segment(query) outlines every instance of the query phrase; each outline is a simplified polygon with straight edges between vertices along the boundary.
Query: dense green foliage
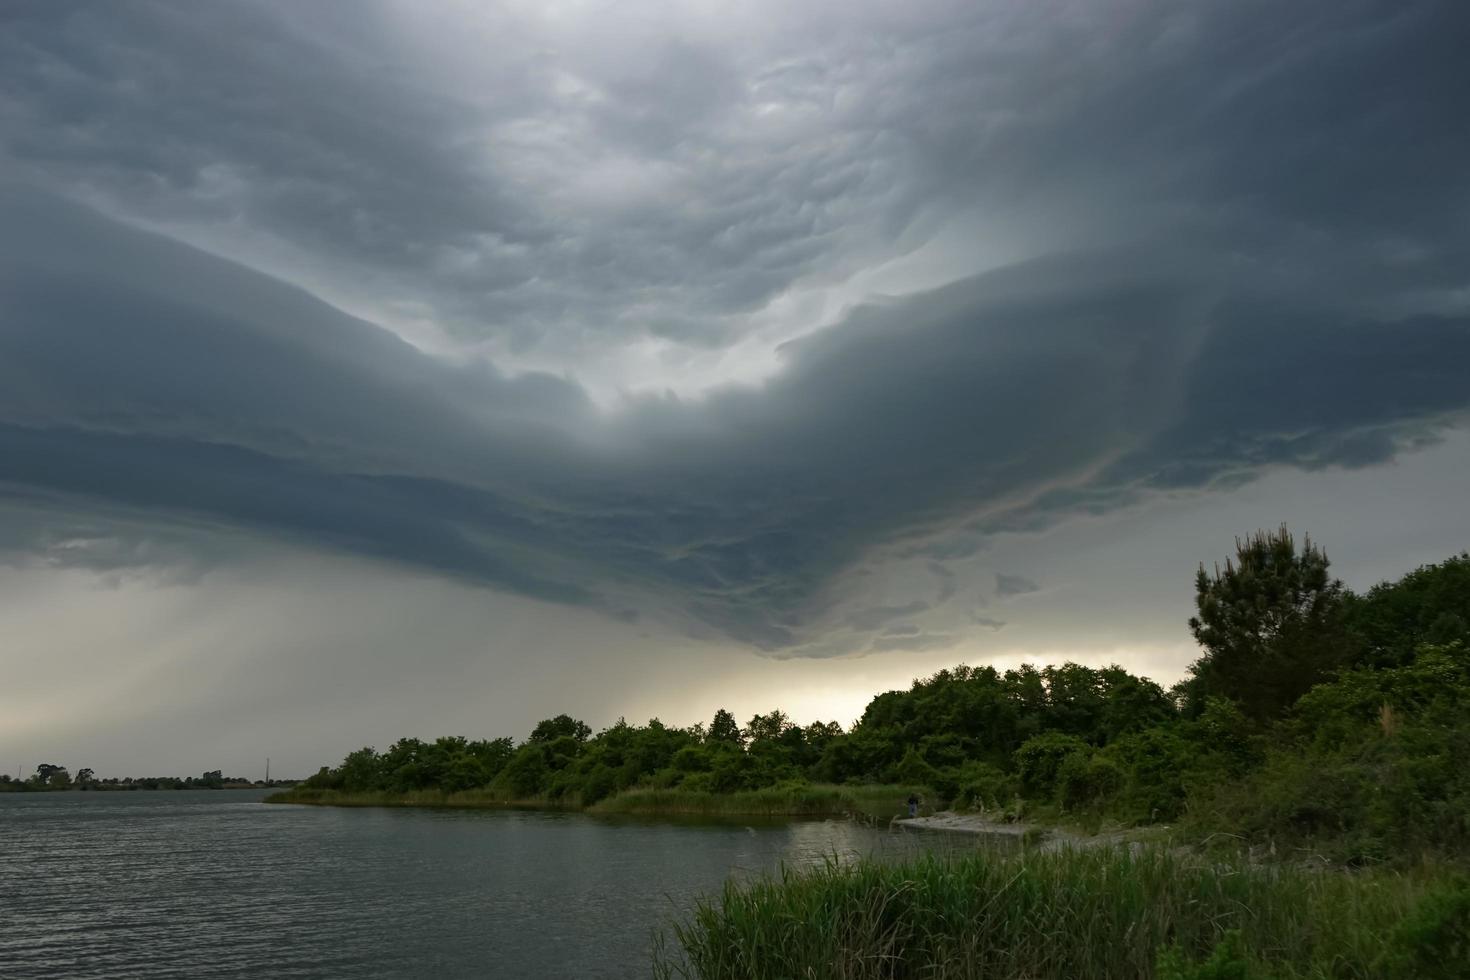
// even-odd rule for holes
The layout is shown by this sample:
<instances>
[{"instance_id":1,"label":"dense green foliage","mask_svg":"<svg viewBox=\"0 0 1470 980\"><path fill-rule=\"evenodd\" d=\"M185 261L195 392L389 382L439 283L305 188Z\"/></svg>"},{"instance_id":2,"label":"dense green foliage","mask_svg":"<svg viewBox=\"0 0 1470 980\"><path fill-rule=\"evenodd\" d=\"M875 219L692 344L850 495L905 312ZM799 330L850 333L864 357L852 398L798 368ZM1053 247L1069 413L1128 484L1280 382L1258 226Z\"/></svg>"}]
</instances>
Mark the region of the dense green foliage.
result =
<instances>
[{"instance_id":1,"label":"dense green foliage","mask_svg":"<svg viewBox=\"0 0 1470 980\"><path fill-rule=\"evenodd\" d=\"M1075 980L1152 977L1161 980L1282 980L1290 978L1444 978L1465 976L1470 886L1455 878L1436 880L1385 872L1353 876L1239 861L1217 866L1158 850L1098 849L1012 855L981 851L959 859L926 858L900 865L865 862L727 885L722 895L697 907L689 919L674 928L674 949L664 948L656 960L655 975L725 980L796 977L889 980L924 977L1018 977Z\"/></svg>"},{"instance_id":2,"label":"dense green foliage","mask_svg":"<svg viewBox=\"0 0 1470 980\"><path fill-rule=\"evenodd\" d=\"M598 733L566 714L540 723L525 742L403 739L381 753L367 747L315 775L290 800L365 799L407 794L443 800L469 792L479 799L669 812L712 812L760 799L759 812L811 812L809 786L889 785L897 797L924 786L928 802L986 811L999 819L1066 819L1089 825L1180 822L1198 838L1227 839L1349 863L1408 862L1425 853L1458 857L1470 853L1470 769L1470 691L1470 554L1431 565L1356 597L1329 575L1326 555L1308 541L1299 549L1284 528L1238 541L1236 555L1211 574L1200 568L1192 627L1203 653L1173 692L1115 666L955 667L875 697L849 731L832 722L798 726L778 709L741 725L726 711L692 728L618 723Z\"/></svg>"}]
</instances>

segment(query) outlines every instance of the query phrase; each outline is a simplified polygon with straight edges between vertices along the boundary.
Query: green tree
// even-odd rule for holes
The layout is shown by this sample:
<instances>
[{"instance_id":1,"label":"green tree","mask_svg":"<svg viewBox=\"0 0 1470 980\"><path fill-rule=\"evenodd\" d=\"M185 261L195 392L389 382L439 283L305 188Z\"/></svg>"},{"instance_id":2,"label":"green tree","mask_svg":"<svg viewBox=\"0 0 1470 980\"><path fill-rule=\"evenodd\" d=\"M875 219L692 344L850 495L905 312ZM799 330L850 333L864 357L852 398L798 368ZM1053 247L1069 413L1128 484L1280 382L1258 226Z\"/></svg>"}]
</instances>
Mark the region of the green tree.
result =
<instances>
[{"instance_id":1,"label":"green tree","mask_svg":"<svg viewBox=\"0 0 1470 980\"><path fill-rule=\"evenodd\" d=\"M1191 676L1181 687L1192 711L1198 712L1208 696L1221 696L1237 702L1247 714L1261 719L1279 716L1304 693L1349 658L1349 640L1343 627L1346 594L1341 582L1328 576L1328 556L1305 537L1300 553L1284 524L1277 532L1259 531L1245 540L1237 539L1235 560L1209 574L1201 564L1196 579L1196 615L1189 620L1190 630L1206 652L1191 667Z\"/></svg>"},{"instance_id":2,"label":"green tree","mask_svg":"<svg viewBox=\"0 0 1470 980\"><path fill-rule=\"evenodd\" d=\"M722 708L716 711L706 736L708 741L741 744L743 740L742 732L731 713Z\"/></svg>"},{"instance_id":3,"label":"green tree","mask_svg":"<svg viewBox=\"0 0 1470 980\"><path fill-rule=\"evenodd\" d=\"M746 733L752 743L771 742L779 742L794 727L789 718L783 711L776 709L765 715L758 714L752 717L746 728Z\"/></svg>"},{"instance_id":4,"label":"green tree","mask_svg":"<svg viewBox=\"0 0 1470 980\"><path fill-rule=\"evenodd\" d=\"M1360 659L1375 666L1392 667L1408 662L1421 644L1449 645L1458 639L1470 647L1470 553L1462 553L1440 563L1424 565L1395 582L1377 584L1364 595L1351 597L1347 611L1348 628L1364 647Z\"/></svg>"},{"instance_id":5,"label":"green tree","mask_svg":"<svg viewBox=\"0 0 1470 980\"><path fill-rule=\"evenodd\" d=\"M556 717L539 722L532 731L529 740L536 743L547 743L562 737L570 737L580 742L586 741L592 734L591 728L583 722L565 714L561 714Z\"/></svg>"}]
</instances>

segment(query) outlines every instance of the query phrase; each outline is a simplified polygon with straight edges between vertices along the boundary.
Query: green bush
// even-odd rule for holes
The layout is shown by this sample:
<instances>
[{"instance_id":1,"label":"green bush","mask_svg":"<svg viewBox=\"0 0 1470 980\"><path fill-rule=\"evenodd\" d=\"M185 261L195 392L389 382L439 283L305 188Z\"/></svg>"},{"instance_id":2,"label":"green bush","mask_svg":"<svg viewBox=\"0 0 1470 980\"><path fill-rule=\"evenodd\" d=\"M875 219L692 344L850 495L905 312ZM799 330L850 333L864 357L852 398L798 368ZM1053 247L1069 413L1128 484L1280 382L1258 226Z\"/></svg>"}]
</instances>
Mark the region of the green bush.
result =
<instances>
[{"instance_id":1,"label":"green bush","mask_svg":"<svg viewBox=\"0 0 1470 980\"><path fill-rule=\"evenodd\" d=\"M1160 953L1156 967L1156 980L1269 980L1267 974L1252 969L1244 947L1243 934L1238 930L1227 931L1207 959L1201 962L1194 962L1176 945Z\"/></svg>"},{"instance_id":2,"label":"green bush","mask_svg":"<svg viewBox=\"0 0 1470 980\"><path fill-rule=\"evenodd\" d=\"M1456 878L1427 895L1415 910L1394 929L1392 936L1393 949L1385 958L1388 971L1396 978L1424 980L1448 980L1470 976L1470 880Z\"/></svg>"},{"instance_id":3,"label":"green bush","mask_svg":"<svg viewBox=\"0 0 1470 980\"><path fill-rule=\"evenodd\" d=\"M1080 755L1085 759L1091 752L1091 747L1078 737L1057 732L1048 732L1028 739L1014 753L1014 763L1023 793L1035 800L1050 800L1054 797L1059 773L1069 756Z\"/></svg>"}]
</instances>

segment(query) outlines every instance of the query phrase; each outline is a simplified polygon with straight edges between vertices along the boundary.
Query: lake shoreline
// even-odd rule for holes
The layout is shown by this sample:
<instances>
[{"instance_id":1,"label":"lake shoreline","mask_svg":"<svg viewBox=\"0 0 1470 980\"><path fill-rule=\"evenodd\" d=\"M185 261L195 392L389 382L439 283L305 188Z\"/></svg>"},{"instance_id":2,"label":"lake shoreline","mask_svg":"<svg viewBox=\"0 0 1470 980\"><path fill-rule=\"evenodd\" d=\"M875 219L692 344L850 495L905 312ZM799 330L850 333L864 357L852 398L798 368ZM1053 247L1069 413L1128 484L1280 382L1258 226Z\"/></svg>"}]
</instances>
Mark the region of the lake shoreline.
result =
<instances>
[{"instance_id":1,"label":"lake shoreline","mask_svg":"<svg viewBox=\"0 0 1470 980\"><path fill-rule=\"evenodd\" d=\"M876 825L891 823L902 814L906 789L881 785L842 786L810 784L727 793L714 793L682 790L630 789L587 806L543 798L507 798L490 790L385 792L348 792L326 789L300 788L266 797L266 803L316 806L536 810L585 813L598 816L749 817L851 817Z\"/></svg>"}]
</instances>

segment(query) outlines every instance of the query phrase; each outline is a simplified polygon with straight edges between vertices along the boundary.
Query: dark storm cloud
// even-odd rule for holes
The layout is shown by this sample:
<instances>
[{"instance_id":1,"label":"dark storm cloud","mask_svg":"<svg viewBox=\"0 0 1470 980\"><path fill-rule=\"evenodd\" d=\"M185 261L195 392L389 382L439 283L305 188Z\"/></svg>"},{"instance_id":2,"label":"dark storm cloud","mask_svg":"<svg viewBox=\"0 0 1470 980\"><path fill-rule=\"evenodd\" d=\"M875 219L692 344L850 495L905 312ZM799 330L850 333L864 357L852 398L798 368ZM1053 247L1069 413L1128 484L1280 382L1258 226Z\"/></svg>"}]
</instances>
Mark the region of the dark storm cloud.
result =
<instances>
[{"instance_id":1,"label":"dark storm cloud","mask_svg":"<svg viewBox=\"0 0 1470 980\"><path fill-rule=\"evenodd\" d=\"M1180 479L1168 450L1188 431L1212 450L1201 483L1228 460L1239 468L1284 461L1312 465L1365 434L1414 430L1470 402L1470 324L1444 318L1342 326L1357 342L1324 360L1314 330L1285 330L1273 339L1267 374L1279 382L1250 388L1274 408L1198 397L1254 359L1259 337L1223 303L1203 311L1190 297L1186 271L1132 278L1104 258L1049 261L853 313L847 322L792 349L786 372L760 389L730 389L699 403L648 400L610 417L597 414L567 382L446 365L271 280L57 202L16 190L5 197L0 345L0 475L8 486L83 509L96 503L162 519L245 528L308 544L404 562L540 598L623 610L626 591L656 595L716 630L769 649L806 641L831 601L823 587L876 544L933 528L992 501L1036 500L1042 520L1059 511L1047 488L1075 482L1100 494ZM1330 369L1306 394L1371 377L1381 392L1340 422L1287 380ZM857 614L855 626L874 630L906 609ZM1180 317L1205 322L1205 338L1181 342Z\"/></svg>"},{"instance_id":2,"label":"dark storm cloud","mask_svg":"<svg viewBox=\"0 0 1470 980\"><path fill-rule=\"evenodd\" d=\"M1459 126L1464 8L1444 2L1199 3L923 4L904 17L878 7L772 6L768 30L726 46L672 21L664 35L602 38L623 22L522 20L488 5L487 49L437 67L402 42L401 8L390 3L301 5L40 0L7 5L0 41L0 116L13 165L62 188L81 187L131 215L210 228L232 221L312 256L321 278L367 299L420 302L458 330L552 350L596 349L650 332L700 346L737 340L739 320L808 276L838 278L923 243L926 232L960 208L1019 212L1021 231L1050 249L1077 237L1125 239L1162 222L1227 222L1256 249L1292 237L1341 250L1343 238L1426 289L1456 288L1465 260L1467 127ZM1262 267L1261 276L1321 277L1324 289L1356 291L1331 263ZM423 18L446 44L467 31L451 17Z\"/></svg>"},{"instance_id":3,"label":"dark storm cloud","mask_svg":"<svg viewBox=\"0 0 1470 980\"><path fill-rule=\"evenodd\" d=\"M401 284L442 313L553 347L595 327L603 344L643 331L723 344L731 313L754 308L815 271L839 275L922 244L924 222L972 205L979 239L991 206L1020 215L1038 255L937 289L869 302L782 348L782 370L761 385L716 388L697 400L639 395L602 412L572 375L508 374L479 359L439 360L282 282L26 188L4 191L0 219L0 488L26 506L0 505L1 541L66 562L70 539L77 564L166 560L131 547L139 527L222 529L381 558L535 597L615 612L654 611L768 649L799 649L838 624L864 634L933 608L922 600L852 609L841 580L879 548L923 559L944 601L956 593L948 562L976 553L995 533L1040 530L1071 514L1106 512L1161 492L1236 486L1272 466L1369 466L1431 439L1470 409L1470 150L1456 100L1470 78L1453 40L1465 14L1452 4L1078 4L1044 18L1031 6L941 5L893 26L893 45L876 49L844 31L795 33L755 73L741 53L659 42L647 64L588 70L602 95L572 111L538 71L509 68L476 104L413 87L364 54L388 50L370 17L327 44L323 18L271 6L47 3L7 7L0 48L7 158L35 183L155 221L233 221L375 281ZM577 135L546 150L547 185L523 176L531 124ZM921 631L873 638L870 649L937 649L954 637ZM777 113L817 107L772 137L751 116L754 91ZM677 175L642 195L648 173Z\"/></svg>"},{"instance_id":4,"label":"dark storm cloud","mask_svg":"<svg viewBox=\"0 0 1470 980\"><path fill-rule=\"evenodd\" d=\"M929 203L898 170L908 149L843 113L822 113L823 139L791 141L791 132L752 134L745 124L762 106L781 102L808 111L822 90L854 84L853 66L814 56L804 70L764 71L753 81L738 76L728 51L672 36L626 57L562 66L550 48L592 46L589 37L539 38L508 31L476 66L487 73L438 86L421 78L408 85L384 4L330 4L302 12L284 4L178 4L133 0L104 5L43 0L9 8L0 45L5 146L18 168L61 186L85 185L118 208L154 220L202 223L236 220L311 254L331 281L370 267L383 296L424 302L461 331L507 337L515 346L575 347L595 335L657 334L699 345L730 339L724 317L757 309L803 275L856 268L846 251L870 256ZM594 93L559 92L566 73Z\"/></svg>"}]
</instances>

